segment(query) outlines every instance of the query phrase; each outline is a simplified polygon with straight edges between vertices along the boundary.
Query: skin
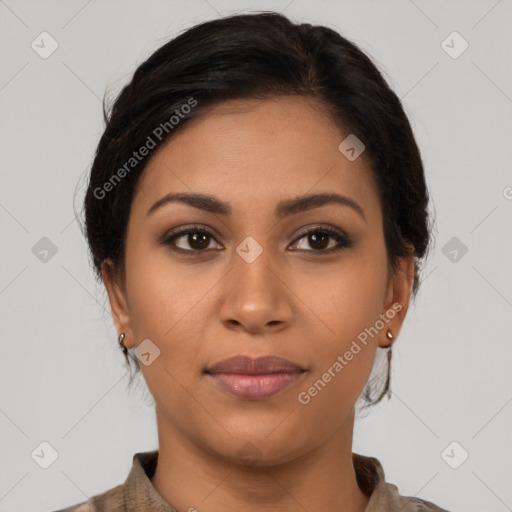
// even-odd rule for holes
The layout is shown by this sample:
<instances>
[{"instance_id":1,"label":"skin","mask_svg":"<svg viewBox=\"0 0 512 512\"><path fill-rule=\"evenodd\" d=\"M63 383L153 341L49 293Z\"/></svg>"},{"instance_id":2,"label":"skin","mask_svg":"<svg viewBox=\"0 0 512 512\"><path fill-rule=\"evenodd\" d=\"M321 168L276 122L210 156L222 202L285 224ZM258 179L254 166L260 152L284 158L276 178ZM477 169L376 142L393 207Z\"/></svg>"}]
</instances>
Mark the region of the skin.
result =
<instances>
[{"instance_id":1,"label":"skin","mask_svg":"<svg viewBox=\"0 0 512 512\"><path fill-rule=\"evenodd\" d=\"M316 100L297 97L283 97L271 100L231 100L188 122L150 160L141 178L131 208L127 232L125 276L117 277L108 259L101 267L116 327L126 334L125 343L128 349L149 338L160 350L160 356L140 368L155 402L160 454L152 485L179 512L191 510L214 512L229 510L259 511L364 511L369 499L358 487L351 458L355 403L368 380L378 346L388 347L387 328L397 338L408 308L414 269L413 255L402 259L399 271L392 274L386 257L380 200L364 154L351 162L337 148L347 134L334 124ZM221 389L202 372L207 365L237 355L277 355L295 362L308 369L292 386L265 400L242 400ZM373 324L397 302L403 307L306 406L298 402L298 394L309 389L365 329ZM274 206L283 199L320 192L347 194L363 208L366 220L346 205L329 204L279 220L274 217ZM209 213L179 202L169 203L147 217L148 208L169 192L208 193L232 205L231 216ZM354 244L330 255L321 253L339 244L332 238L321 249L302 234L303 228L329 226L344 231ZM173 243L189 253L179 254L160 241L173 228L185 229L198 223L212 234L196 243L186 234ZM256 260L248 264L235 250L250 235L264 250ZM242 458L249 442L256 448L255 463Z\"/></svg>"}]
</instances>

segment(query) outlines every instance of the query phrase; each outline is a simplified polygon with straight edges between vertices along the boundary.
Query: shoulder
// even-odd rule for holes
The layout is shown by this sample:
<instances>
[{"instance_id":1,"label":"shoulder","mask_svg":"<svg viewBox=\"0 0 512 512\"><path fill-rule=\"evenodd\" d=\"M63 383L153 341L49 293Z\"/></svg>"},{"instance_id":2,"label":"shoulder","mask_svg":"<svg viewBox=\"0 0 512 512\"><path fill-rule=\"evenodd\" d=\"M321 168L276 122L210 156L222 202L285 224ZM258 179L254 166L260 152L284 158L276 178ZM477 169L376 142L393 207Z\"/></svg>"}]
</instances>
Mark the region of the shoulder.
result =
<instances>
[{"instance_id":1,"label":"shoulder","mask_svg":"<svg viewBox=\"0 0 512 512\"><path fill-rule=\"evenodd\" d=\"M53 512L98 512L98 510L107 510L110 512L124 512L127 510L124 490L124 485L119 485L102 493L92 497L88 500L63 509L60 509Z\"/></svg>"},{"instance_id":2,"label":"shoulder","mask_svg":"<svg viewBox=\"0 0 512 512\"><path fill-rule=\"evenodd\" d=\"M405 497L400 497L401 512L449 512L448 510L444 509L429 501L413 497Z\"/></svg>"},{"instance_id":3,"label":"shoulder","mask_svg":"<svg viewBox=\"0 0 512 512\"><path fill-rule=\"evenodd\" d=\"M357 481L362 491L370 498L365 512L379 512L383 511L390 512L449 512L449 511L429 501L414 497L401 495L396 485L386 481L384 470L380 462L377 458L353 453L353 460Z\"/></svg>"},{"instance_id":4,"label":"shoulder","mask_svg":"<svg viewBox=\"0 0 512 512\"><path fill-rule=\"evenodd\" d=\"M165 510L171 512L176 512L159 494L153 486L150 479L154 473L158 457L158 449L147 452L139 452L134 454L132 460L132 466L126 480L121 484L93 497L88 500L53 512L97 512L101 511L116 512L124 512L136 510L142 511L159 510Z\"/></svg>"},{"instance_id":5,"label":"shoulder","mask_svg":"<svg viewBox=\"0 0 512 512\"><path fill-rule=\"evenodd\" d=\"M386 482L381 482L380 485L382 494L389 498L390 502L392 502L395 508L401 512L451 512L446 509L441 507L430 501L429 501L415 497L408 496L404 496L400 494L396 485Z\"/></svg>"}]
</instances>

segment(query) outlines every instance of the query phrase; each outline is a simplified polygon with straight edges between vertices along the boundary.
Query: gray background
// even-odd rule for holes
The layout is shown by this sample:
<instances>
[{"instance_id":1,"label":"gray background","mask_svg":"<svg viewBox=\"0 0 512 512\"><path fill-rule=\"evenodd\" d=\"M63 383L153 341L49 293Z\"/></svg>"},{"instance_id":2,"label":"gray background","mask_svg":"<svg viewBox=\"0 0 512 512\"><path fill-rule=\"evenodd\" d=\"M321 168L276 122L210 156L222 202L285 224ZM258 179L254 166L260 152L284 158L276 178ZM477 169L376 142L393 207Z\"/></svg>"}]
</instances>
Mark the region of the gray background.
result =
<instances>
[{"instance_id":1,"label":"gray background","mask_svg":"<svg viewBox=\"0 0 512 512\"><path fill-rule=\"evenodd\" d=\"M103 128L101 100L106 89L112 96L129 80L136 67L168 38L199 22L239 11L280 10L293 20L329 25L368 52L403 101L421 149L436 217L436 241L424 271L422 288L393 350L392 397L355 422L354 451L380 458L388 481L396 484L402 494L428 499L452 511L512 511L511 461L512 387L510 382L512 285L511 256L512 177L510 147L512 132L511 0L451 1L235 1L227 0L157 1L0 1L0 121L1 159L0 220L2 244L0 274L0 511L50 511L79 502L125 481L134 453L158 447L153 404L143 382L130 395L126 389L128 379L103 289L95 283L75 213L80 210L86 175ZM46 30L60 46L45 60L30 45ZM31 456L45 440L59 455L45 470ZM43 258L44 236L52 241L58 251ZM456 30L470 45L457 59L463 41L451 38L441 43ZM464 449L470 456L460 465Z\"/></svg>"}]
</instances>

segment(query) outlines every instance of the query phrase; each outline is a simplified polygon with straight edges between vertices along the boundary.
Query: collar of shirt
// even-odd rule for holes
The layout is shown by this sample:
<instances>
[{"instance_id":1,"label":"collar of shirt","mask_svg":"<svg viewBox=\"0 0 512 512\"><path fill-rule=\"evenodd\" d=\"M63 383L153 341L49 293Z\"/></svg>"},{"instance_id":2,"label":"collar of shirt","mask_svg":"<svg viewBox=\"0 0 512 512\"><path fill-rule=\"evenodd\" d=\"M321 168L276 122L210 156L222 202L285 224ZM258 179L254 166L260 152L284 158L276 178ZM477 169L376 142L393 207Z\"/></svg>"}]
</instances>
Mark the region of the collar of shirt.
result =
<instances>
[{"instance_id":1,"label":"collar of shirt","mask_svg":"<svg viewBox=\"0 0 512 512\"><path fill-rule=\"evenodd\" d=\"M449 512L427 501L412 497L405 497L400 495L396 486L385 481L385 476L381 463L375 458L352 453L354 467L358 484L363 492L370 497L365 512L399 511L404 512ZM153 451L136 453L133 457L133 465L125 482L121 487L124 492L124 501L129 512L138 512L147 510L163 512L177 512L157 491L150 480L155 473L158 456L158 450Z\"/></svg>"}]
</instances>

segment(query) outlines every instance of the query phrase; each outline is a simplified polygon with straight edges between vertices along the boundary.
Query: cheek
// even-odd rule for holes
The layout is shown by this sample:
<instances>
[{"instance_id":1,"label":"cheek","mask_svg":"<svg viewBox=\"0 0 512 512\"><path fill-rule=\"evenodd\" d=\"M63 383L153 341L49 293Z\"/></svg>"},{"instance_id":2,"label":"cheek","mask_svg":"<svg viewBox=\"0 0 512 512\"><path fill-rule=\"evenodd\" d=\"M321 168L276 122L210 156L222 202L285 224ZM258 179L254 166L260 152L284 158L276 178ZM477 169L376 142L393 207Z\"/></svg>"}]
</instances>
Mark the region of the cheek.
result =
<instances>
[{"instance_id":1,"label":"cheek","mask_svg":"<svg viewBox=\"0 0 512 512\"><path fill-rule=\"evenodd\" d=\"M359 309L350 310L346 309L336 315L337 320L332 322L336 333L319 339L315 349L314 367L309 378L300 389L297 398L299 409L306 417L313 418L323 417L324 423L320 430L326 434L331 424L340 425L356 402L368 381L374 361L377 348L377 337L370 336L368 327L374 324L375 320L363 304Z\"/></svg>"},{"instance_id":2,"label":"cheek","mask_svg":"<svg viewBox=\"0 0 512 512\"><path fill-rule=\"evenodd\" d=\"M164 248L155 248L139 243L132 246L127 245L126 278L130 322L136 345L149 338L160 351L158 358L150 365L141 364L141 369L148 385L153 393L158 393L159 387L174 390L174 396L179 396L180 383L189 387L195 385L194 380L199 374L198 362L204 349L204 335L208 328L207 322L211 317L211 313L208 309L210 303L204 295L218 283L218 275L211 272L199 273L194 265L176 265L166 253Z\"/></svg>"},{"instance_id":3,"label":"cheek","mask_svg":"<svg viewBox=\"0 0 512 512\"><path fill-rule=\"evenodd\" d=\"M193 314L205 291L196 285L192 266L188 267L173 265L170 258L165 252L165 248L156 248L141 239L141 242L133 245L127 244L126 275L128 303L131 326L137 341L148 338L163 342L172 337L187 324L187 317Z\"/></svg>"},{"instance_id":4,"label":"cheek","mask_svg":"<svg viewBox=\"0 0 512 512\"><path fill-rule=\"evenodd\" d=\"M188 390L193 390L197 376L193 372L198 371L197 362L200 358L200 332L206 328L202 323L208 316L201 301L204 291L182 273L178 274L166 260L157 254L142 250L134 250L126 267L127 293L129 300L129 312L131 328L137 345L147 338L156 346L158 356L148 365L140 364L144 379L157 404L171 404L175 410L186 411L192 406ZM179 418L173 417L173 422L179 423Z\"/></svg>"},{"instance_id":5,"label":"cheek","mask_svg":"<svg viewBox=\"0 0 512 512\"><path fill-rule=\"evenodd\" d=\"M315 369L307 385L315 387L309 390L304 400L316 401L318 406L324 401L335 403L349 405L355 401L366 384L372 368L377 348L378 337L382 328L380 316L384 312L382 308L386 278L386 268L371 257L366 257L361 254L346 259L336 270L329 274L329 278L324 282L317 277L313 288L313 281L307 282L308 298L317 319L321 320L318 334L315 343Z\"/></svg>"},{"instance_id":6,"label":"cheek","mask_svg":"<svg viewBox=\"0 0 512 512\"><path fill-rule=\"evenodd\" d=\"M332 267L331 271L318 274L297 281L297 287L302 282L300 295L308 298L308 303L322 327L324 343L323 344L332 357L332 352L343 352L348 349L352 341L359 337L364 338L364 333L375 324L383 310L383 302L387 277L385 266L367 252L359 251L352 254L337 265ZM368 336L368 344L376 343L376 336Z\"/></svg>"}]
</instances>

